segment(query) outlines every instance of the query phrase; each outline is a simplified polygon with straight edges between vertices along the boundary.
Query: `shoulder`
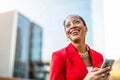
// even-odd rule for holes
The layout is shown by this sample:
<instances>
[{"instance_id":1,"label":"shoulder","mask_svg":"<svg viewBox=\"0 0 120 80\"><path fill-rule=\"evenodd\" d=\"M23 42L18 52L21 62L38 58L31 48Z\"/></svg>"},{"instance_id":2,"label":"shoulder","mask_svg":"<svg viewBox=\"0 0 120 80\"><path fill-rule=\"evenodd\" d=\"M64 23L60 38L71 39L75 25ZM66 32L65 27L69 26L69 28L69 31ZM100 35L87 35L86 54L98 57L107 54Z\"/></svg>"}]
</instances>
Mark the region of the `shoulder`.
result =
<instances>
[{"instance_id":1,"label":"shoulder","mask_svg":"<svg viewBox=\"0 0 120 80\"><path fill-rule=\"evenodd\" d=\"M66 53L66 47L63 48L53 52L52 55L52 57L56 56L57 57L61 57L65 55Z\"/></svg>"},{"instance_id":2,"label":"shoulder","mask_svg":"<svg viewBox=\"0 0 120 80\"><path fill-rule=\"evenodd\" d=\"M103 56L102 53L99 52L93 49L88 46L91 57L95 57L95 58L103 60Z\"/></svg>"},{"instance_id":3,"label":"shoulder","mask_svg":"<svg viewBox=\"0 0 120 80\"><path fill-rule=\"evenodd\" d=\"M102 56L100 57L104 56L99 52L93 49L89 46L87 44L87 49L89 50L90 54L97 56Z\"/></svg>"},{"instance_id":4,"label":"shoulder","mask_svg":"<svg viewBox=\"0 0 120 80\"><path fill-rule=\"evenodd\" d=\"M99 52L95 50L91 49L90 52L92 59L98 63L100 63L99 66L101 65L104 59L103 55Z\"/></svg>"},{"instance_id":5,"label":"shoulder","mask_svg":"<svg viewBox=\"0 0 120 80\"><path fill-rule=\"evenodd\" d=\"M68 51L70 51L74 49L75 49L73 45L72 44L71 42L70 44L69 44L65 47L60 49L53 52L53 55L64 55L68 53Z\"/></svg>"},{"instance_id":6,"label":"shoulder","mask_svg":"<svg viewBox=\"0 0 120 80\"><path fill-rule=\"evenodd\" d=\"M102 54L99 52L93 49L88 50L90 51L91 59L92 57L92 62L94 67L100 67L102 64L104 59Z\"/></svg>"},{"instance_id":7,"label":"shoulder","mask_svg":"<svg viewBox=\"0 0 120 80\"><path fill-rule=\"evenodd\" d=\"M93 55L103 57L102 53L99 52L93 49L90 49L90 51Z\"/></svg>"},{"instance_id":8,"label":"shoulder","mask_svg":"<svg viewBox=\"0 0 120 80\"><path fill-rule=\"evenodd\" d=\"M66 57L67 53L66 52L66 48L62 48L62 49L55 51L52 53L51 63L51 67L56 66L58 67L57 65L59 65L59 67L65 67L64 66L66 62Z\"/></svg>"}]
</instances>

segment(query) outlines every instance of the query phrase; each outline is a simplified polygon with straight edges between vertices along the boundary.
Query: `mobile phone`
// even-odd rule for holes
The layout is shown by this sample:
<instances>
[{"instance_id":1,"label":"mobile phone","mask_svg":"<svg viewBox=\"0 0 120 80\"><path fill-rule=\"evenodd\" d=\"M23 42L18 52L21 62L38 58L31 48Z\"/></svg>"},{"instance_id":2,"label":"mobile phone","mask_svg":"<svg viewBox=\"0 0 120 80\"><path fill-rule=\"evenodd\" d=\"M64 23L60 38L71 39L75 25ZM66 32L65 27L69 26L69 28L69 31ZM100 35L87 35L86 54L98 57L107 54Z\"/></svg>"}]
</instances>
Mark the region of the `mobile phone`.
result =
<instances>
[{"instance_id":1,"label":"mobile phone","mask_svg":"<svg viewBox=\"0 0 120 80\"><path fill-rule=\"evenodd\" d=\"M101 67L101 68L110 67L108 66L112 67L115 60L113 59L105 59Z\"/></svg>"}]
</instances>

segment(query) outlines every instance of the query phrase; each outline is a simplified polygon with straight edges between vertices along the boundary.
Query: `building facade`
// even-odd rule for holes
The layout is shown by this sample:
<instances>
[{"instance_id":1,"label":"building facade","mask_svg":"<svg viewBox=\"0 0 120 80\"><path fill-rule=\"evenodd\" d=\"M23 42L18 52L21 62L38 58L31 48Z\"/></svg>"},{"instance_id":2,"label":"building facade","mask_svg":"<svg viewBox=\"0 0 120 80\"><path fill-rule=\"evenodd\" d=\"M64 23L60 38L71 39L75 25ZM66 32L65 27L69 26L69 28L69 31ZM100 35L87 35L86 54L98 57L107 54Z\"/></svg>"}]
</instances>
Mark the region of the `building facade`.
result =
<instances>
[{"instance_id":1,"label":"building facade","mask_svg":"<svg viewBox=\"0 0 120 80\"><path fill-rule=\"evenodd\" d=\"M13 12L9 12L1 14L0 15L0 45L1 43L0 48L0 76L7 77L11 77L28 78L36 78L31 76L31 73L35 73L33 71L32 69L34 68L31 68L33 64L37 64L34 62L41 62L42 46L42 28L38 25L35 23L31 21L26 17L24 16L20 13L16 11L11 11ZM32 74L33 75L35 74Z\"/></svg>"}]
</instances>

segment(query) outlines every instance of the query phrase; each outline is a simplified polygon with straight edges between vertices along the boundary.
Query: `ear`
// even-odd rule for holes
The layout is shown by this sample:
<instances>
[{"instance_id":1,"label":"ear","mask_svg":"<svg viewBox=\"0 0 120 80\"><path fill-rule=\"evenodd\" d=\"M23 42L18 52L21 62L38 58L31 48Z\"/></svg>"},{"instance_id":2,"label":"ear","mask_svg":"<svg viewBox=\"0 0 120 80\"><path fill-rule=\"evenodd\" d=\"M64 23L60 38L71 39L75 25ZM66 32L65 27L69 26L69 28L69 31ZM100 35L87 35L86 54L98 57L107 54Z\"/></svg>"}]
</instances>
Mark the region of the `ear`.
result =
<instances>
[{"instance_id":1,"label":"ear","mask_svg":"<svg viewBox=\"0 0 120 80\"><path fill-rule=\"evenodd\" d=\"M69 41L69 37L66 32L66 40Z\"/></svg>"},{"instance_id":2,"label":"ear","mask_svg":"<svg viewBox=\"0 0 120 80\"><path fill-rule=\"evenodd\" d=\"M69 37L66 32L66 36L69 40Z\"/></svg>"},{"instance_id":3,"label":"ear","mask_svg":"<svg viewBox=\"0 0 120 80\"><path fill-rule=\"evenodd\" d=\"M85 32L89 31L88 30L87 26L85 26Z\"/></svg>"}]
</instances>

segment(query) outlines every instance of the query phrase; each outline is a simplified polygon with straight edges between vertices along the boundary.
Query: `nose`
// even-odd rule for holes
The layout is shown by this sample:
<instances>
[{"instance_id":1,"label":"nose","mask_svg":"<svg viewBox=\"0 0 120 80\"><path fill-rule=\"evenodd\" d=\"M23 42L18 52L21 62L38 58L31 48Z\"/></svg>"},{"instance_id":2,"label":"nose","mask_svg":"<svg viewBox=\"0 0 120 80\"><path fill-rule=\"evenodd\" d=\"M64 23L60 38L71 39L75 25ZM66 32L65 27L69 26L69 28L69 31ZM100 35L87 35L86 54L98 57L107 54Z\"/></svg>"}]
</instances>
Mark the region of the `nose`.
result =
<instances>
[{"instance_id":1,"label":"nose","mask_svg":"<svg viewBox=\"0 0 120 80\"><path fill-rule=\"evenodd\" d=\"M71 27L69 28L76 28L78 26L76 24L72 23L71 22Z\"/></svg>"}]
</instances>

